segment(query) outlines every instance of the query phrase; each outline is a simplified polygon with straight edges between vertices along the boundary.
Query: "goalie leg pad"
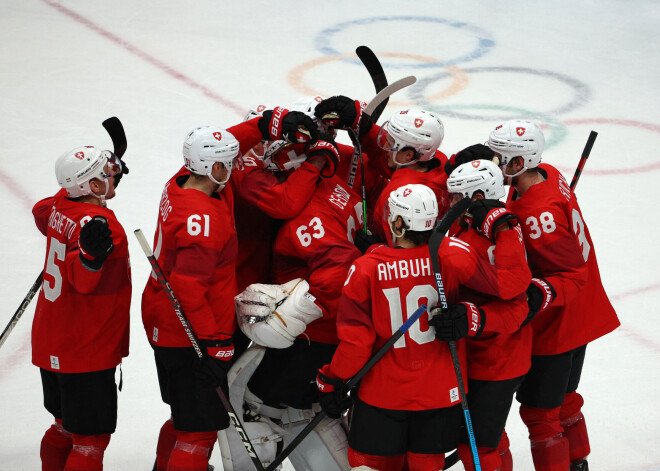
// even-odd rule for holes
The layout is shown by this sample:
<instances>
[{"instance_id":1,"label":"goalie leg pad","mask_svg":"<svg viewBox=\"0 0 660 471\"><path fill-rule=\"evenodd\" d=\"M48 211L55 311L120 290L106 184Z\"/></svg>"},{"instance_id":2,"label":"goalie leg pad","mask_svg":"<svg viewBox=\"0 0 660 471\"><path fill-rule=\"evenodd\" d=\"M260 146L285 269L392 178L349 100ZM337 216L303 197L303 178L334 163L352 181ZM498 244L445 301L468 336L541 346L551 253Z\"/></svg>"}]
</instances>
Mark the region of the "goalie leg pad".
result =
<instances>
[{"instance_id":1,"label":"goalie leg pad","mask_svg":"<svg viewBox=\"0 0 660 471\"><path fill-rule=\"evenodd\" d=\"M348 442L346 433L341 419L331 419L326 417L320 423L294 450L288 457L295 469L309 469L329 471L347 471L351 469L348 459ZM313 416L307 419L291 424L287 428L287 434L283 436L285 448L309 422ZM306 417L305 411L301 411Z\"/></svg>"}]
</instances>

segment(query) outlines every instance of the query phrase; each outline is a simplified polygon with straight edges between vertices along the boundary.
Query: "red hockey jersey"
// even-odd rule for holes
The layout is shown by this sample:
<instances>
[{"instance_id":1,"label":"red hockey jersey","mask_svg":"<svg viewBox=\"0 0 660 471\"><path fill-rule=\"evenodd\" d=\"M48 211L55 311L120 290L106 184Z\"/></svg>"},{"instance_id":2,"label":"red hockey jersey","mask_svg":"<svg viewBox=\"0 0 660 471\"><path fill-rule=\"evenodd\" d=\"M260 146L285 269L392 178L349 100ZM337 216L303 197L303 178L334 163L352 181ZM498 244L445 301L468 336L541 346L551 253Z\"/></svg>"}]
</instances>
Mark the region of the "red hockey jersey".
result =
<instances>
[{"instance_id":1,"label":"red hockey jersey","mask_svg":"<svg viewBox=\"0 0 660 471\"><path fill-rule=\"evenodd\" d=\"M154 240L154 253L195 333L202 339L219 339L232 335L236 327L233 298L237 293L235 273L235 264L237 252L237 239L234 225L232 192L229 186L211 197L198 190L180 188L191 172L183 168L165 184L160 203L157 227ZM190 342L163 289L152 273L142 295L142 319L149 341L156 345L168 347L190 347Z\"/></svg>"},{"instance_id":2,"label":"red hockey jersey","mask_svg":"<svg viewBox=\"0 0 660 471\"><path fill-rule=\"evenodd\" d=\"M514 188L510 190L506 207L520 218L530 268L534 276L545 278L555 289L557 297L550 307L537 315L531 323L534 333L532 355L549 355L562 353L581 346L610 332L620 325L618 318L606 294L601 281L593 243L575 196L564 178L557 169L547 164L540 164L539 169L547 180L530 187L524 195L518 198Z\"/></svg>"},{"instance_id":3,"label":"red hockey jersey","mask_svg":"<svg viewBox=\"0 0 660 471\"><path fill-rule=\"evenodd\" d=\"M459 296L461 300L476 303L486 313L486 323L482 335L477 339L467 339L468 377L476 380L495 381L515 378L523 375L529 370L531 363L532 329L530 324L520 327L528 313L526 290L531 280L531 275L525 257L525 253L521 232L516 229L519 239L509 241L517 252L521 275L516 281L519 294L509 300L504 300L491 296L486 296L479 292L467 287L461 287ZM482 259L493 265L499 252L495 244L471 227L459 233L456 237L468 243ZM499 237L504 233L498 233Z\"/></svg>"},{"instance_id":4,"label":"red hockey jersey","mask_svg":"<svg viewBox=\"0 0 660 471\"><path fill-rule=\"evenodd\" d=\"M428 244L410 249L400 249L381 246L357 260L351 268L343 292L337 316L337 326L340 343L331 363L331 374L347 380L356 373L379 347L383 345L421 304L434 305L439 301L430 262ZM397 343L363 378L358 394L363 401L381 408L405 410L420 410L452 406L460 400L455 376L447 344L435 340L435 331L428 324L428 315L423 315ZM508 299L519 294L519 285L529 278L529 271L520 268L520 250L514 246L520 244L514 231L505 231L498 237L495 266L485 260L466 242L447 237L443 241L438 252L446 295L449 303L460 302L462 291L468 288L489 296ZM462 370L466 368L465 339L457 342ZM483 332L502 329L504 320L498 321L494 315L494 323Z\"/></svg>"},{"instance_id":5,"label":"red hockey jersey","mask_svg":"<svg viewBox=\"0 0 660 471\"><path fill-rule=\"evenodd\" d=\"M275 283L281 284L298 277L304 278L310 285L310 293L316 297L316 302L323 311L323 317L309 324L304 334L314 341L325 343L337 343L336 324L336 312L342 288L348 269L360 253L353 243L355 232L362 227L362 201L337 176L327 179L320 179L312 199L302 212L294 218L284 222L278 233L273 250L273 279Z\"/></svg>"},{"instance_id":6,"label":"red hockey jersey","mask_svg":"<svg viewBox=\"0 0 660 471\"><path fill-rule=\"evenodd\" d=\"M69 200L65 191L61 190L53 197L42 200L34 206L33 213L37 227L48 238L42 288L39 294L32 329L32 360L34 365L47 370L64 373L76 373L97 371L116 367L129 352L129 318L131 295L131 280L127 238L113 211L101 206ZM101 269L95 272L87 270L80 262L78 240L81 227L93 217L98 215L105 217L112 232L114 250L105 261Z\"/></svg>"},{"instance_id":7,"label":"red hockey jersey","mask_svg":"<svg viewBox=\"0 0 660 471\"><path fill-rule=\"evenodd\" d=\"M306 161L282 183L271 173L263 170L263 163L259 158L243 156L243 167L233 170L230 182L235 198L234 212L238 242L238 257L236 267L236 275L239 293L252 283L270 283L272 245L277 231L277 219L289 219L297 215L307 204L313 195L320 173L318 169Z\"/></svg>"}]
</instances>

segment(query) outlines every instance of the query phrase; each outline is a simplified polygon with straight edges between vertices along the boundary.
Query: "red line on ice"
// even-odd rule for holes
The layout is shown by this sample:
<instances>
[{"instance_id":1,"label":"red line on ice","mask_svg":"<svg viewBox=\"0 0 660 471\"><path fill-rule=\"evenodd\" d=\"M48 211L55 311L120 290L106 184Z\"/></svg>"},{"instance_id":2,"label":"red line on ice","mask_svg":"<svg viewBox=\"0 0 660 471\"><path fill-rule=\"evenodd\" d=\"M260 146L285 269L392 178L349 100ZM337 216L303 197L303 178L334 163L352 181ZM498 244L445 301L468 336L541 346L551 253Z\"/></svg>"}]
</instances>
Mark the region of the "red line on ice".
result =
<instances>
[{"instance_id":1,"label":"red line on ice","mask_svg":"<svg viewBox=\"0 0 660 471\"><path fill-rule=\"evenodd\" d=\"M92 21L54 1L50 0L42 0L47 4L77 22L85 26L141 59L149 63L173 78L182 82L186 85L194 89L201 91L204 95L242 115L246 113L246 108L235 103L217 94L210 89L200 84L167 64L116 35L98 25Z\"/></svg>"}]
</instances>

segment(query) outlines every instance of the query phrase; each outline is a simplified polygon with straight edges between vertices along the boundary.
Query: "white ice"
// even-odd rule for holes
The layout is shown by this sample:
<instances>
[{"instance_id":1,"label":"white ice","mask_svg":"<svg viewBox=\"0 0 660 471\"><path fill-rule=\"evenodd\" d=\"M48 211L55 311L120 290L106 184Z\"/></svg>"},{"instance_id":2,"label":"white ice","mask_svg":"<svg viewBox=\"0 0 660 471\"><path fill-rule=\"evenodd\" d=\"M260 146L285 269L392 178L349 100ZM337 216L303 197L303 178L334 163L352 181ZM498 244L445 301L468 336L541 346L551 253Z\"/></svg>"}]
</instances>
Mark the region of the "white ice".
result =
<instances>
[{"instance_id":1,"label":"white ice","mask_svg":"<svg viewBox=\"0 0 660 471\"><path fill-rule=\"evenodd\" d=\"M181 164L182 137L194 126L212 124L227 127L240 121L249 105L263 102L287 105L305 94L342 94L368 100L375 92L363 66L340 59L336 54L351 55L358 45L369 45L381 58L390 81L414 73L423 84L393 97L380 122L399 106L416 105L442 110L447 135L441 147L448 155L485 138L498 121L512 117L532 117L548 124L545 160L560 167L570 180L590 130L600 133L576 191L597 250L603 282L623 324L617 331L590 345L579 389L587 400L584 409L592 444L591 467L595 470L660 470L660 370L659 272L657 182L660 169L660 59L660 4L653 0L457 2L351 1L197 1L0 0L0 143L0 199L6 221L0 234L0 296L3 301L0 328L4 328L43 266L45 241L35 228L30 210L35 201L58 191L52 165L59 154L78 145L112 146L100 122L113 114L123 121L128 137L127 162L131 169L111 204L128 233L132 258L134 289L130 356L123 363L124 388L120 396L118 427L105 456L106 470L151 470L159 428L169 412L160 400L152 355L141 324L139 304L149 265L131 233L137 227L152 235L162 185ZM0 351L0 471L39 469L39 439L53 420L43 407L39 372L30 361L30 328L34 308L32 304ZM527 434L514 405L507 425L516 469L532 470ZM211 462L221 469L217 448Z\"/></svg>"}]
</instances>

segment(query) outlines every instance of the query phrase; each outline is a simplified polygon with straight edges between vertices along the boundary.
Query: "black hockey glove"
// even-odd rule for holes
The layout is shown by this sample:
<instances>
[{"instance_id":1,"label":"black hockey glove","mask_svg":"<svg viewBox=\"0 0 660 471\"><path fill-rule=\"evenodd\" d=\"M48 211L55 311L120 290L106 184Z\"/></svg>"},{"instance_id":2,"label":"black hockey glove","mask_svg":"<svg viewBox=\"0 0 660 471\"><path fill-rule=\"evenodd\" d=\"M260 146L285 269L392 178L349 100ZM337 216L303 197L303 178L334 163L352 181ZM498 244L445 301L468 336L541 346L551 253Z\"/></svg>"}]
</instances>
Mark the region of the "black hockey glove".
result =
<instances>
[{"instance_id":1,"label":"black hockey glove","mask_svg":"<svg viewBox=\"0 0 660 471\"><path fill-rule=\"evenodd\" d=\"M317 156L325 157L326 163L320 175L325 178L329 178L335 175L339 162L339 154L338 149L332 136L325 134L320 134L316 140L305 145L305 153L308 159Z\"/></svg>"},{"instance_id":2,"label":"black hockey glove","mask_svg":"<svg viewBox=\"0 0 660 471\"><path fill-rule=\"evenodd\" d=\"M529 310L528 315L522 325L529 323L536 315L549 307L556 297L556 292L552 285L547 280L540 278L532 278L532 280L526 291Z\"/></svg>"},{"instance_id":3,"label":"black hockey glove","mask_svg":"<svg viewBox=\"0 0 660 471\"><path fill-rule=\"evenodd\" d=\"M105 217L96 215L81 228L78 241L80 252L79 257L82 264L90 271L96 271L100 269L106 259L112 252L114 248L112 237L112 232Z\"/></svg>"},{"instance_id":4,"label":"black hockey glove","mask_svg":"<svg viewBox=\"0 0 660 471\"><path fill-rule=\"evenodd\" d=\"M448 310L444 313L440 306L436 306L431 309L431 317L429 321L429 325L434 327L436 339L442 341L454 341L459 340L467 336L471 338L477 338L482 334L486 320L484 311L478 308L475 304L465 302L447 306Z\"/></svg>"},{"instance_id":5,"label":"black hockey glove","mask_svg":"<svg viewBox=\"0 0 660 471\"><path fill-rule=\"evenodd\" d=\"M466 212L464 218L467 224L470 225L490 240L494 242L496 237L496 229L500 226L508 223L511 228L518 224L518 217L505 208L505 204L497 200L489 199L479 199L472 203Z\"/></svg>"},{"instance_id":6,"label":"black hockey glove","mask_svg":"<svg viewBox=\"0 0 660 471\"><path fill-rule=\"evenodd\" d=\"M119 172L114 175L114 184L115 188L118 186L124 174L128 174L129 173L129 169L126 165L124 161L119 157L117 157L118 160L121 166L121 171Z\"/></svg>"},{"instance_id":7,"label":"black hockey glove","mask_svg":"<svg viewBox=\"0 0 660 471\"><path fill-rule=\"evenodd\" d=\"M489 160L494 161L495 158L493 150L487 146L482 144L476 144L468 147L451 156L445 165L444 170L449 177L454 169L463 164L469 162L476 160ZM499 160L495 163L499 164Z\"/></svg>"},{"instance_id":8,"label":"black hockey glove","mask_svg":"<svg viewBox=\"0 0 660 471\"><path fill-rule=\"evenodd\" d=\"M226 385L227 378L227 374L234 351L234 347L231 338L223 340L207 339L200 339L199 343L203 353L201 365L198 371L198 376L203 384L209 385L216 387L219 385Z\"/></svg>"},{"instance_id":9,"label":"black hockey glove","mask_svg":"<svg viewBox=\"0 0 660 471\"><path fill-rule=\"evenodd\" d=\"M302 112L296 111L290 111L284 108L277 107L273 110L267 110L263 112L263 116L258 120L258 127L264 140L285 140L294 143L306 143L318 139L318 129L312 118Z\"/></svg>"},{"instance_id":10,"label":"black hockey glove","mask_svg":"<svg viewBox=\"0 0 660 471\"><path fill-rule=\"evenodd\" d=\"M329 375L330 365L325 365L319 372L316 379L319 392L319 401L322 408L330 418L338 419L342 413L352 405L352 400L347 395L347 390L344 380L334 378Z\"/></svg>"},{"instance_id":11,"label":"black hockey glove","mask_svg":"<svg viewBox=\"0 0 660 471\"><path fill-rule=\"evenodd\" d=\"M357 135L362 113L366 106L366 102L361 102L342 95L328 98L319 103L315 109L315 116L323 122L328 127L344 129L352 129Z\"/></svg>"},{"instance_id":12,"label":"black hockey glove","mask_svg":"<svg viewBox=\"0 0 660 471\"><path fill-rule=\"evenodd\" d=\"M358 230L355 235L354 244L363 255L374 245L383 244L384 242L377 236L371 233L367 234L362 230Z\"/></svg>"}]
</instances>

